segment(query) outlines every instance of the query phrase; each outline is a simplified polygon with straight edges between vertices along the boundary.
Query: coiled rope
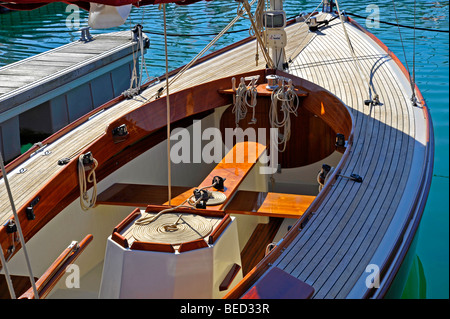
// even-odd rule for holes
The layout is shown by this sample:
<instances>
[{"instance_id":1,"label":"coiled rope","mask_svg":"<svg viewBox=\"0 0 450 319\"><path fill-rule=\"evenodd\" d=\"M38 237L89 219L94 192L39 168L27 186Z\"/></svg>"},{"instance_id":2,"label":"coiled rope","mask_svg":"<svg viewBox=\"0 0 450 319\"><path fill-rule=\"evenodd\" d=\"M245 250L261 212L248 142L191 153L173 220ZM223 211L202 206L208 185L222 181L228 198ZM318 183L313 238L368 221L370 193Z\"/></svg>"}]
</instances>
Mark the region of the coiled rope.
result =
<instances>
[{"instance_id":1,"label":"coiled rope","mask_svg":"<svg viewBox=\"0 0 450 319\"><path fill-rule=\"evenodd\" d=\"M167 243L175 245L195 240L199 238L203 238L210 234L213 228L211 222L202 216L190 214L166 214L160 217L158 221L154 223L143 225L136 225L133 229L133 237L137 240L146 242L163 243ZM182 223L178 223L181 219ZM176 223L176 227L172 226Z\"/></svg>"},{"instance_id":2,"label":"coiled rope","mask_svg":"<svg viewBox=\"0 0 450 319\"><path fill-rule=\"evenodd\" d=\"M246 117L248 111L247 107L253 108L253 113L252 118L249 124L256 124L255 112L255 108L257 103L257 90L256 85L257 77L251 78L250 83L247 87L247 85L244 78L241 78L239 85L236 89L235 81L236 83L236 80L233 76L232 81L232 87L235 94L233 96L233 106L232 113L235 114L235 121L236 127L239 127L239 122Z\"/></svg>"},{"instance_id":3,"label":"coiled rope","mask_svg":"<svg viewBox=\"0 0 450 319\"><path fill-rule=\"evenodd\" d=\"M86 211L95 206L97 198L97 189L95 169L97 168L98 164L97 160L93 157L93 162L94 166L93 166L88 174L86 179L86 170L84 165L83 160L84 155L83 154L79 156L78 169L79 184L80 194L80 205L83 210ZM87 186L87 182L93 183L93 189L90 198L88 193Z\"/></svg>"},{"instance_id":4,"label":"coiled rope","mask_svg":"<svg viewBox=\"0 0 450 319\"><path fill-rule=\"evenodd\" d=\"M142 217L135 221L135 225L141 226L143 225L147 225L153 222L158 219L161 215L174 211L179 208L187 208L194 209L198 203L203 199L201 197L195 200L195 193L188 198L182 202L182 203L175 207L168 208L161 211L157 214L152 216L146 216ZM202 187L202 188L197 189L198 192L213 187L217 185L217 182L215 182L211 185ZM180 218L174 223L173 222L173 226L176 226Z\"/></svg>"},{"instance_id":5,"label":"coiled rope","mask_svg":"<svg viewBox=\"0 0 450 319\"><path fill-rule=\"evenodd\" d=\"M290 115L293 114L298 117L297 111L299 104L299 99L292 84L292 80L288 80L288 84L286 87L284 79L280 81L280 86L272 92L271 99L271 105L269 113L269 119L271 127L274 128L281 129L282 133L278 134L277 146L279 152L284 152L291 135L291 122ZM281 121L278 116L278 102L281 102L280 110L283 116ZM281 150L278 145L282 145Z\"/></svg>"}]
</instances>

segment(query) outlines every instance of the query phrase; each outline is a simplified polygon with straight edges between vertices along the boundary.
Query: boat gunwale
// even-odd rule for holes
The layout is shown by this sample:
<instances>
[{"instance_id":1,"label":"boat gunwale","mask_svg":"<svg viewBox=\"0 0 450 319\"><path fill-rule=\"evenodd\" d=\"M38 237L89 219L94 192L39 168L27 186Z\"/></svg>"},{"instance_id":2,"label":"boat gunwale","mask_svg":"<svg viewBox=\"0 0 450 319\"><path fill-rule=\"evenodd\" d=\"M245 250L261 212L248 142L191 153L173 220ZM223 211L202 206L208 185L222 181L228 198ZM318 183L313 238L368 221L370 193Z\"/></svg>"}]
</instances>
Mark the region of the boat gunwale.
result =
<instances>
[{"instance_id":1,"label":"boat gunwale","mask_svg":"<svg viewBox=\"0 0 450 319\"><path fill-rule=\"evenodd\" d=\"M420 187L418 187L418 193L414 195L415 200L407 220L399 234L399 238L397 243L406 237L402 244L397 244L389 253L383 264L380 268L380 278L387 276L385 279L386 283L378 288L368 288L363 298L383 298L387 293L393 282L395 277L404 261L418 229L425 207L427 199L431 186L434 158L434 131L430 111L422 94L416 83L414 83L415 93L422 110L425 119L426 131L425 160L422 167L422 171L430 173L421 175ZM350 23L365 34L383 49L395 63L399 68L410 84L412 82L409 72L394 52L387 47L381 40L361 25L351 17L347 17L349 23ZM419 203L419 198L422 199Z\"/></svg>"}]
</instances>

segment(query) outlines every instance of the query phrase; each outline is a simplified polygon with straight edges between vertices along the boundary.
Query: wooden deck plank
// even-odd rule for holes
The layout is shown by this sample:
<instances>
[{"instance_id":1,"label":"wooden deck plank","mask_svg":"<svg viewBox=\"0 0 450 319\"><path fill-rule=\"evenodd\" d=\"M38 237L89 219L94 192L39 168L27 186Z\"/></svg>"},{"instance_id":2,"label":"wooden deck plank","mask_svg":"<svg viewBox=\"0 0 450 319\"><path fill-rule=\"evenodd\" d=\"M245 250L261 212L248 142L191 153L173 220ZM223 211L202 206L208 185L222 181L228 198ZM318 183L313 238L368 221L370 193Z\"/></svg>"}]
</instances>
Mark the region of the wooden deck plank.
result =
<instances>
[{"instance_id":1,"label":"wooden deck plank","mask_svg":"<svg viewBox=\"0 0 450 319\"><path fill-rule=\"evenodd\" d=\"M369 200L368 204L366 205L367 209L365 210L374 212L372 215L366 216L366 217L369 221L370 225L375 225L379 224L373 221L375 220L381 216L383 216L383 211L379 212L382 214L374 215L377 213L374 213L379 209L374 206L370 206L369 203L374 201L373 197L372 196ZM397 185L393 182L389 182L389 180L385 180L384 183L385 187L391 187L395 190L395 185ZM382 172L380 173L375 171L374 176L385 176L390 173L388 172ZM352 255L349 251L347 256L343 251L340 255L344 255L344 258L347 259ZM356 247L358 247L357 242L353 241L352 244L351 248L353 249ZM367 240L369 236L364 231L360 230L361 233L365 234L366 238L365 239ZM392 171L392 169L396 170L396 166L390 165ZM378 158L378 162L379 162L380 162L379 158L374 154L374 158ZM386 202L390 202L389 197L388 195ZM398 153L394 152L392 153L397 155L403 153ZM336 269L334 269L333 273L337 273ZM383 91L382 96L387 96L384 93ZM380 167L380 164L378 163L377 166L378 167ZM384 167L389 167L389 165L385 165ZM341 246L344 248L347 246L343 245ZM394 100L393 103L399 102ZM376 247L376 245L374 245L370 247ZM402 136L399 134L397 134L397 136ZM366 251L365 253L371 253ZM387 153L390 154L389 150ZM395 192L390 192L395 194ZM382 158L384 157L386 156L382 156ZM358 258L354 258L355 260ZM327 266L330 267L331 265ZM398 124L397 127L399 127ZM374 179L373 176L372 179ZM317 295L320 296L320 294Z\"/></svg>"},{"instance_id":2,"label":"wooden deck plank","mask_svg":"<svg viewBox=\"0 0 450 319\"><path fill-rule=\"evenodd\" d=\"M375 182L379 179L379 188L367 187L361 191L359 196L362 203L369 198L369 203L365 205L358 205L349 211L349 207L342 206L343 203L332 203L328 201L324 210L332 212L334 207L338 208L336 213L342 210L348 213L352 213L351 218L347 215L347 220L343 222L340 218L336 219L337 223L335 227L335 231L328 229L336 224L332 222L323 224L320 221L321 218L324 222L328 216L324 218L316 217L313 223L309 222L312 226L304 230L304 234L298 237L305 239L303 243L298 242L290 247L301 247L302 249L296 252L298 257L296 262L286 254L283 259L287 262L291 262L297 269L297 277L302 279L309 278L309 282L320 288L327 284L322 291L316 289L316 297L321 298L325 297L330 298L336 297L337 287L343 287L347 280L347 289L342 289L340 297L344 297L354 281L348 279L353 269L361 269L361 265L364 265L364 261L361 261L361 257L366 254L370 257L377 246L375 243L370 246L371 252L363 249L359 250L359 254L355 255L347 250L360 247L363 242L367 247L368 243L374 240L375 232L369 235L365 234L364 231L371 230L374 225L388 225L389 221L381 217L389 215L389 211L395 211L395 203L390 207L373 209L374 201L379 198L374 196L376 193L388 188L381 185L388 185L398 192L390 192L391 196L387 194L383 195L387 202L392 203L389 198L394 199L401 192L403 188L395 182L385 178L391 172L398 171L396 163L402 161L402 150L405 146L404 140L408 138L408 134L403 134L402 124L400 123L383 123L384 128L388 126L388 134L393 136L394 140L394 144L398 147L389 151L385 152L386 147L384 143L379 143L381 140L388 145L390 139L386 140L382 135L384 130L377 129L380 125L371 123L369 126L371 132L378 134L369 135L370 141L367 145L371 145L375 159L368 163L364 163L367 168L365 173L370 180ZM388 90L383 92L381 96L397 96L390 101L386 101L385 105L389 110L391 104L395 111L395 107L399 104L400 110L404 108L404 102L398 100L398 93L392 92ZM380 74L385 71L382 67L379 75L383 75L378 86L382 88L392 88L392 84L386 83L385 80L393 76L387 73ZM392 155L398 159L389 166L376 162L381 158L388 162L392 159ZM354 203L357 192L352 196L350 191L346 197L349 202ZM357 122L363 123L359 114L358 108L354 108ZM364 64L366 69L377 61L366 60ZM309 259L302 253L307 253L313 249L314 259L311 255ZM360 236L358 237L345 235L352 234L351 228ZM394 113L392 117L401 119L404 117ZM365 211L374 213L365 215L360 213ZM379 114L372 118L378 121L380 120L376 117L385 114ZM366 127L360 125L358 130L362 131ZM366 151L363 147L358 152L364 156L361 152ZM377 237L378 242L382 237L382 232ZM346 266L350 269L346 272L343 270ZM341 274L341 280L334 279ZM353 280L361 274L356 273ZM353 214L361 214L358 219L357 215L353 217ZM330 295L328 289L333 286ZM403 158L403 162L408 161L408 158ZM348 220L353 220L353 223L348 224ZM402 90L397 86L397 92ZM391 167L390 171L387 171L387 167ZM377 147L377 143L381 144L382 146ZM353 167L360 166L354 163ZM381 214L376 214L377 209ZM289 263L284 265L289 268ZM344 94L338 94L341 98ZM399 143L395 143L395 140L399 140ZM355 148L355 160L357 151ZM409 149L409 155L413 152ZM366 158L372 159L370 155ZM332 281L330 276L334 276ZM322 73L319 71L314 74ZM399 129L400 133L396 134ZM344 188L339 189L341 192ZM343 237L338 240L339 236ZM349 264L348 261L354 262ZM358 207L358 211L354 210ZM291 270L291 274L295 273ZM327 242L324 241L328 238Z\"/></svg>"}]
</instances>

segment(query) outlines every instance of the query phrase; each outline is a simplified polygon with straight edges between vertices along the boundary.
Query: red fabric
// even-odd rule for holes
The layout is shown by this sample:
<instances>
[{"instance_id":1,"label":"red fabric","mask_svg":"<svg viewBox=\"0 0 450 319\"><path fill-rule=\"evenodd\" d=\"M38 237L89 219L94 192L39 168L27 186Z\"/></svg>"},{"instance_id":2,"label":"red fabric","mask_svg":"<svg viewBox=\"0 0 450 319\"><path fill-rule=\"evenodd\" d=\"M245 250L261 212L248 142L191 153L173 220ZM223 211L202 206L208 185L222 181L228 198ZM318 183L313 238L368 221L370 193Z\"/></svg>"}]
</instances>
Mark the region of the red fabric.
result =
<instances>
[{"instance_id":1,"label":"red fabric","mask_svg":"<svg viewBox=\"0 0 450 319\"><path fill-rule=\"evenodd\" d=\"M13 10L31 10L53 2L62 2L70 4L75 4L84 9L89 10L89 2L91 2L115 6L120 6L128 4L132 4L138 7L147 5L151 5L165 3L175 3L179 5L185 5L193 3L200 1L213 1L211 0L141 0L143 1L136 0L89 0L85 1L69 0L66 1L62 0L1 0L0 5Z\"/></svg>"}]
</instances>

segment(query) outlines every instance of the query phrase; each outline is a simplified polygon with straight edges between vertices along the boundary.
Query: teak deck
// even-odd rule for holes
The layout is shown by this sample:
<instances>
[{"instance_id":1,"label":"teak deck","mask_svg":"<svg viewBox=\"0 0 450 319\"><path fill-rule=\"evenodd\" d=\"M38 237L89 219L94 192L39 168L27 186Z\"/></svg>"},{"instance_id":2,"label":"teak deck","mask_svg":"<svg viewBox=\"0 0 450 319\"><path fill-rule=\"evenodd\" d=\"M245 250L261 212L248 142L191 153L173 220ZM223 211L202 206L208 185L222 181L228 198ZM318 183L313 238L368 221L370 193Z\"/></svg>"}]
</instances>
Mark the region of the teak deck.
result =
<instances>
[{"instance_id":1,"label":"teak deck","mask_svg":"<svg viewBox=\"0 0 450 319\"><path fill-rule=\"evenodd\" d=\"M289 42L286 52L287 59L293 59L288 72L320 85L330 91L342 100L352 112L354 121L353 142L344 155L345 161L340 168L343 175L358 174L364 178L361 184L339 176L329 183L300 220L303 227L293 227L282 243L252 271L244 279L243 285L230 293L227 297L238 297L244 294L263 273L271 267L276 267L314 288L313 298L358 298L370 296L373 291L365 287L366 266L374 262L383 269L394 263L397 267L399 263L396 256L400 244L399 239L406 235L405 241L412 241L406 230L411 220L413 230L417 226L429 187L431 173L433 140L431 124L427 110L418 94L421 105L413 107L410 100L411 88L397 58L374 38L353 24L346 22L346 27L352 42L363 76L373 84L376 92L369 92L367 85L359 79L358 73L345 39L341 22L337 19L316 33L309 33L303 22L287 27ZM45 157L37 156L8 175L17 208L25 205L39 188L55 176L62 167L55 164L59 159L78 154L93 141L103 135L109 122L140 106L143 101L154 96L160 85L147 89L142 95L132 100L122 101L82 125L83 128L48 146L52 153ZM263 68L265 64L261 59L256 67L254 61L254 41L222 54L218 60L208 60L186 72L171 88L172 92L228 75L241 73ZM5 188L2 182L0 188L0 221L2 226L11 216L9 203ZM371 107L364 104L364 100L371 98L374 93L378 94L382 104ZM15 172L22 167L28 168L24 175Z\"/></svg>"}]
</instances>

